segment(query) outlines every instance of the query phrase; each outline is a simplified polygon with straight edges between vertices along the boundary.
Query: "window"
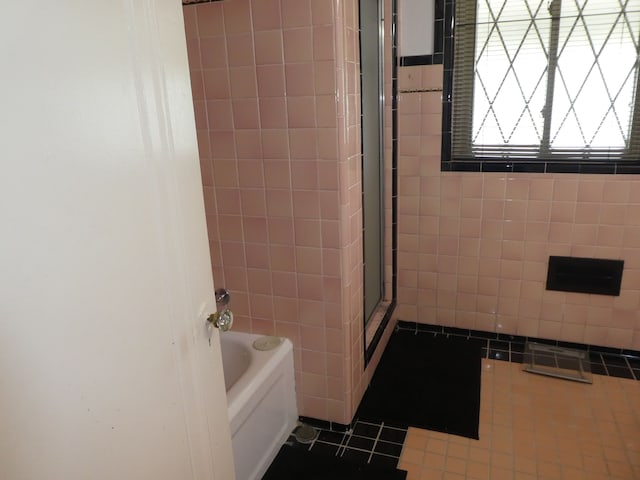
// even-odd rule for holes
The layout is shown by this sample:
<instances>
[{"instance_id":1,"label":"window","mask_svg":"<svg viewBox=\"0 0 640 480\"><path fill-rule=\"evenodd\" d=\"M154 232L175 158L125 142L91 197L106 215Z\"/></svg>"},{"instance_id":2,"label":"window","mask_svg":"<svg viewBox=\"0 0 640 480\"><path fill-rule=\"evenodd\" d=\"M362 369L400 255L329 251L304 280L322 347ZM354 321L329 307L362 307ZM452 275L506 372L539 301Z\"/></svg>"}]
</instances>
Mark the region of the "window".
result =
<instances>
[{"instance_id":1,"label":"window","mask_svg":"<svg viewBox=\"0 0 640 480\"><path fill-rule=\"evenodd\" d=\"M450 161L455 162L528 162L640 164L640 101L638 97L640 33L640 0L457 0L455 12L452 101L450 140Z\"/></svg>"}]
</instances>

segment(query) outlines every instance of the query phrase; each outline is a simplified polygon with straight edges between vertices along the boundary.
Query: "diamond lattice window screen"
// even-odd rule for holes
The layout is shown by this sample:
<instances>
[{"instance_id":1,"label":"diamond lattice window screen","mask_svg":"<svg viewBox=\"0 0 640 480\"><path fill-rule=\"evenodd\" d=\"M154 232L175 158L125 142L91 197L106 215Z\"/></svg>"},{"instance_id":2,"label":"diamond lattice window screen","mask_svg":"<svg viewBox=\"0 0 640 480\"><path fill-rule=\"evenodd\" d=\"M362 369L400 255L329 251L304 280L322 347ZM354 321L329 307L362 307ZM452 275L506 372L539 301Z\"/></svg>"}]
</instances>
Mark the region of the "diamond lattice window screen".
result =
<instances>
[{"instance_id":1,"label":"diamond lattice window screen","mask_svg":"<svg viewBox=\"0 0 640 480\"><path fill-rule=\"evenodd\" d=\"M640 108L637 94L640 35L640 0L480 0L456 2L452 134L452 157L457 160L485 158L515 160L638 160L640 152Z\"/></svg>"}]
</instances>

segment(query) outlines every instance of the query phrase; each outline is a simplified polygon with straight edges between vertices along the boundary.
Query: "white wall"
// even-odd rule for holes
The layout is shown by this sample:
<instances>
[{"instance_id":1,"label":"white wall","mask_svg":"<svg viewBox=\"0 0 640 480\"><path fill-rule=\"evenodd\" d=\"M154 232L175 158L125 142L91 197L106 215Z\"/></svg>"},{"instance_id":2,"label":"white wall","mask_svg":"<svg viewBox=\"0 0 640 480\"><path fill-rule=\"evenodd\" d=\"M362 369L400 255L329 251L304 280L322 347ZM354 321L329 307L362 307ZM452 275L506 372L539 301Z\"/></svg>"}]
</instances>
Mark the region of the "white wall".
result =
<instances>
[{"instance_id":1,"label":"white wall","mask_svg":"<svg viewBox=\"0 0 640 480\"><path fill-rule=\"evenodd\" d=\"M399 19L398 23L399 43L399 56L408 56L432 55L434 50L434 0L398 0L398 11Z\"/></svg>"}]
</instances>

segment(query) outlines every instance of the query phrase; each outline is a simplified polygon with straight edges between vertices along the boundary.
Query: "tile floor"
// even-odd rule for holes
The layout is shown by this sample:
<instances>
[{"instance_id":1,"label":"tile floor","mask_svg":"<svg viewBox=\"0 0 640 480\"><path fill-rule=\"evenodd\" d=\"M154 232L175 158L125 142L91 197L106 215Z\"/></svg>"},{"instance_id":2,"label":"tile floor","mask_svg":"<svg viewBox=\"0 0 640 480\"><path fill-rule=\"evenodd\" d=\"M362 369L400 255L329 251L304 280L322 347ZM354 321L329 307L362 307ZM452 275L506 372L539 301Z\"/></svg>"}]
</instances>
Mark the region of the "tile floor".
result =
<instances>
[{"instance_id":1,"label":"tile floor","mask_svg":"<svg viewBox=\"0 0 640 480\"><path fill-rule=\"evenodd\" d=\"M396 466L408 472L407 480L454 479L567 480L573 479L620 480L640 479L640 359L635 352L589 347L593 384L586 384L533 374L521 371L525 338L402 322L400 328L445 335L473 336L486 339L487 345L483 350L483 365L481 384L480 441L412 427L407 429L396 425L376 424L358 420L349 432L322 430L309 448L315 451L384 466Z\"/></svg>"},{"instance_id":2,"label":"tile floor","mask_svg":"<svg viewBox=\"0 0 640 480\"><path fill-rule=\"evenodd\" d=\"M630 379L608 376L594 375L592 385L569 381L523 372L520 364L483 358L481 394L480 441L409 427L398 466L408 472L407 480L454 479L528 480L611 479L621 480L640 479L640 382Z\"/></svg>"}]
</instances>

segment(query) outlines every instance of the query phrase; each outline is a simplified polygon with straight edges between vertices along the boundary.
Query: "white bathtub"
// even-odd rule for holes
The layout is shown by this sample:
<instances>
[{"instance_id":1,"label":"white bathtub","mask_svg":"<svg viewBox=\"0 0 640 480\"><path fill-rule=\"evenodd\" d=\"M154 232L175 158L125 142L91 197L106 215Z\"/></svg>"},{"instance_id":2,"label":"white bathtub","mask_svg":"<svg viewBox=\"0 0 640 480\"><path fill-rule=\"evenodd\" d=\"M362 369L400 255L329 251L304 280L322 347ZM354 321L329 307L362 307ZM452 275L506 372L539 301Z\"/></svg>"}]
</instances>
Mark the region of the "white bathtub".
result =
<instances>
[{"instance_id":1,"label":"white bathtub","mask_svg":"<svg viewBox=\"0 0 640 480\"><path fill-rule=\"evenodd\" d=\"M292 343L286 338L276 349L268 351L260 351L253 348L253 342L263 336L237 332L226 332L220 334L228 404L228 410L237 480L260 480L281 446L296 425L298 414L296 401Z\"/></svg>"}]
</instances>

